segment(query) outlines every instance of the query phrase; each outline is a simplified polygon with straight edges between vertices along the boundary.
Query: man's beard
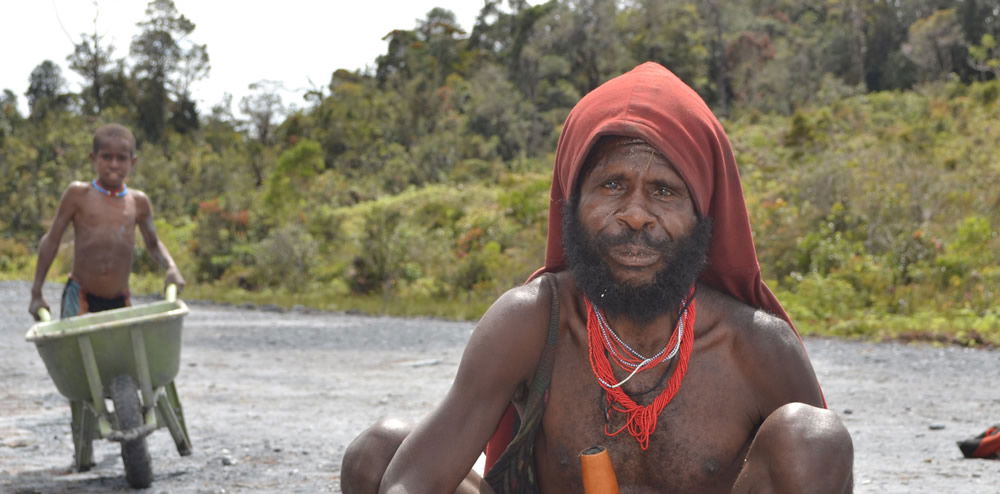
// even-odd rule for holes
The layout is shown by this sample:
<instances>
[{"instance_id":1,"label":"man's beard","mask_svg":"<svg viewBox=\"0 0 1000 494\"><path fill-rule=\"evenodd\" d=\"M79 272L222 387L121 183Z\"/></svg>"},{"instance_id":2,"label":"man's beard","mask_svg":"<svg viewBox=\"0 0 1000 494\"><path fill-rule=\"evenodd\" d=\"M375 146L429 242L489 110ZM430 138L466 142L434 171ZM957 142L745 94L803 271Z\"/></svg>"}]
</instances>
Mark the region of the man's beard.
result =
<instances>
[{"instance_id":1,"label":"man's beard","mask_svg":"<svg viewBox=\"0 0 1000 494\"><path fill-rule=\"evenodd\" d=\"M652 239L648 232L628 230L618 235L590 235L585 232L575 211L577 206L573 204L563 214L563 245L569 268L573 274L579 287L593 304L610 315L624 316L639 324L646 324L661 315L677 310L707 263L707 255L712 233L712 222L710 218L699 218L690 234L678 240L665 239L660 241ZM647 284L636 285L616 280L602 255L615 246L624 244L639 245L665 254L666 266L656 273L653 280Z\"/></svg>"}]
</instances>

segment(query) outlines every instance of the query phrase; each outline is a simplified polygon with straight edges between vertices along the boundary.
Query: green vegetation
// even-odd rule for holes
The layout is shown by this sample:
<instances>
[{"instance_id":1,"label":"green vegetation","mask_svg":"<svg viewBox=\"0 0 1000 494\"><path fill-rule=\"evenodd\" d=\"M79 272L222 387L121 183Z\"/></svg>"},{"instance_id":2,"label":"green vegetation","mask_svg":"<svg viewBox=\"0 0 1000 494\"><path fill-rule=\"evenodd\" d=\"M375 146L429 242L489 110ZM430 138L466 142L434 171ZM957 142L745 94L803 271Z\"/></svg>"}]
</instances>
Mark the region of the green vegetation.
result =
<instances>
[{"instance_id":1,"label":"green vegetation","mask_svg":"<svg viewBox=\"0 0 1000 494\"><path fill-rule=\"evenodd\" d=\"M475 320L501 292L522 282L543 260L551 161L562 120L580 95L646 59L662 62L691 84L722 118L737 154L764 276L804 333L850 337L915 339L972 345L1000 343L1000 84L997 71L1000 12L987 1L867 2L856 0L738 2L696 1L552 1L532 6L520 1L487 1L471 33L463 32L450 12L435 8L413 30L394 30L372 73L335 70L328 85L306 93L302 107L289 109L268 83L253 83L254 94L239 102L240 118L225 101L203 114L190 99L189 86L207 73L208 46L176 41L197 38L196 26L177 12L169 0L154 0L128 59L115 60L97 36L83 36L69 63L86 81L79 93L67 92L56 64L46 60L31 74L30 113L22 117L9 90L0 99L0 247L0 278L31 279L35 248L68 181L89 179L90 132L100 123L117 120L137 130L140 162L129 184L148 192L156 205L158 231L190 282L185 298ZM143 254L135 267L134 292L158 291L163 276ZM68 271L70 247L66 245L48 276L57 281Z\"/></svg>"}]
</instances>

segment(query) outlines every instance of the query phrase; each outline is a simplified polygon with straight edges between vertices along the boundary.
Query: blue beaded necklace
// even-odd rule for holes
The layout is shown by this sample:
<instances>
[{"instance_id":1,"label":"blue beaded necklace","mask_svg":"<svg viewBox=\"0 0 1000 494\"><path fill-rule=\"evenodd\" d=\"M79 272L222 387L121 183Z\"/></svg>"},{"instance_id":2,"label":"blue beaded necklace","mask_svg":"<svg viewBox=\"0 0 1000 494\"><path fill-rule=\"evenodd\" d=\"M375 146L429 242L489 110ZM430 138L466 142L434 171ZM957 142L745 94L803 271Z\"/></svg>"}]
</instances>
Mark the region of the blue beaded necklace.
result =
<instances>
[{"instance_id":1,"label":"blue beaded necklace","mask_svg":"<svg viewBox=\"0 0 1000 494\"><path fill-rule=\"evenodd\" d=\"M128 190L126 185L122 184L121 190L117 192L113 192L106 189L100 185L96 179L91 182L92 187L103 194L112 197L123 197L127 194Z\"/></svg>"}]
</instances>

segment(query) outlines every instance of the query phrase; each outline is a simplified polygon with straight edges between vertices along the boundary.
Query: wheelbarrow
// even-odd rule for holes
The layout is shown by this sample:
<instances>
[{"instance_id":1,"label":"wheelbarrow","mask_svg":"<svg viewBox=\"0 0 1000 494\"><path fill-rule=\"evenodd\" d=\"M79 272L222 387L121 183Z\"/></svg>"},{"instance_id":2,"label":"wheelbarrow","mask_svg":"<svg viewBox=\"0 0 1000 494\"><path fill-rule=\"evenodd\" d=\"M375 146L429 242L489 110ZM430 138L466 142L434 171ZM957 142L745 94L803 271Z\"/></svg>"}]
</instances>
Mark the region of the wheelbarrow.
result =
<instances>
[{"instance_id":1,"label":"wheelbarrow","mask_svg":"<svg viewBox=\"0 0 1000 494\"><path fill-rule=\"evenodd\" d=\"M164 300L148 304L99 312L53 321L45 308L38 311L40 320L27 331L24 339L34 343L58 391L70 401L72 416L71 428L74 446L74 467L79 471L88 470L93 463L92 441L96 438L119 442L128 484L135 488L149 487L153 478L151 462L146 443L146 436L164 425L169 431L181 456L191 454L191 444L174 382L179 369L183 317L189 312L184 302L176 298L176 285L168 285ZM107 406L106 399L111 401L112 408Z\"/></svg>"}]
</instances>

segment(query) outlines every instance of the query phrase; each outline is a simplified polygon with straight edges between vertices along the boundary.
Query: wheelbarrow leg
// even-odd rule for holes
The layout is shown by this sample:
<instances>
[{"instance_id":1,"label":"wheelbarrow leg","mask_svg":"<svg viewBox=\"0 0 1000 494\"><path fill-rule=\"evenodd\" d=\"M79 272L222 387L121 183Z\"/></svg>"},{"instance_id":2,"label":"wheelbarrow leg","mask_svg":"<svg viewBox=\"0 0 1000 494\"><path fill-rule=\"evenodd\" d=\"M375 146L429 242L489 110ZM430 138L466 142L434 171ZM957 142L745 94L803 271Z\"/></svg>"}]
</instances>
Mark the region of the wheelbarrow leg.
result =
<instances>
[{"instance_id":1,"label":"wheelbarrow leg","mask_svg":"<svg viewBox=\"0 0 1000 494\"><path fill-rule=\"evenodd\" d=\"M84 472L94 466L92 441L97 435L97 418L85 401L70 400L71 412L71 427L74 449L74 469L79 472Z\"/></svg>"},{"instance_id":2,"label":"wheelbarrow leg","mask_svg":"<svg viewBox=\"0 0 1000 494\"><path fill-rule=\"evenodd\" d=\"M192 447L184 419L183 412L176 389L175 383L172 381L164 387L164 393L160 393L157 402L157 409L166 424L169 431L181 456L187 456L191 454Z\"/></svg>"}]
</instances>

